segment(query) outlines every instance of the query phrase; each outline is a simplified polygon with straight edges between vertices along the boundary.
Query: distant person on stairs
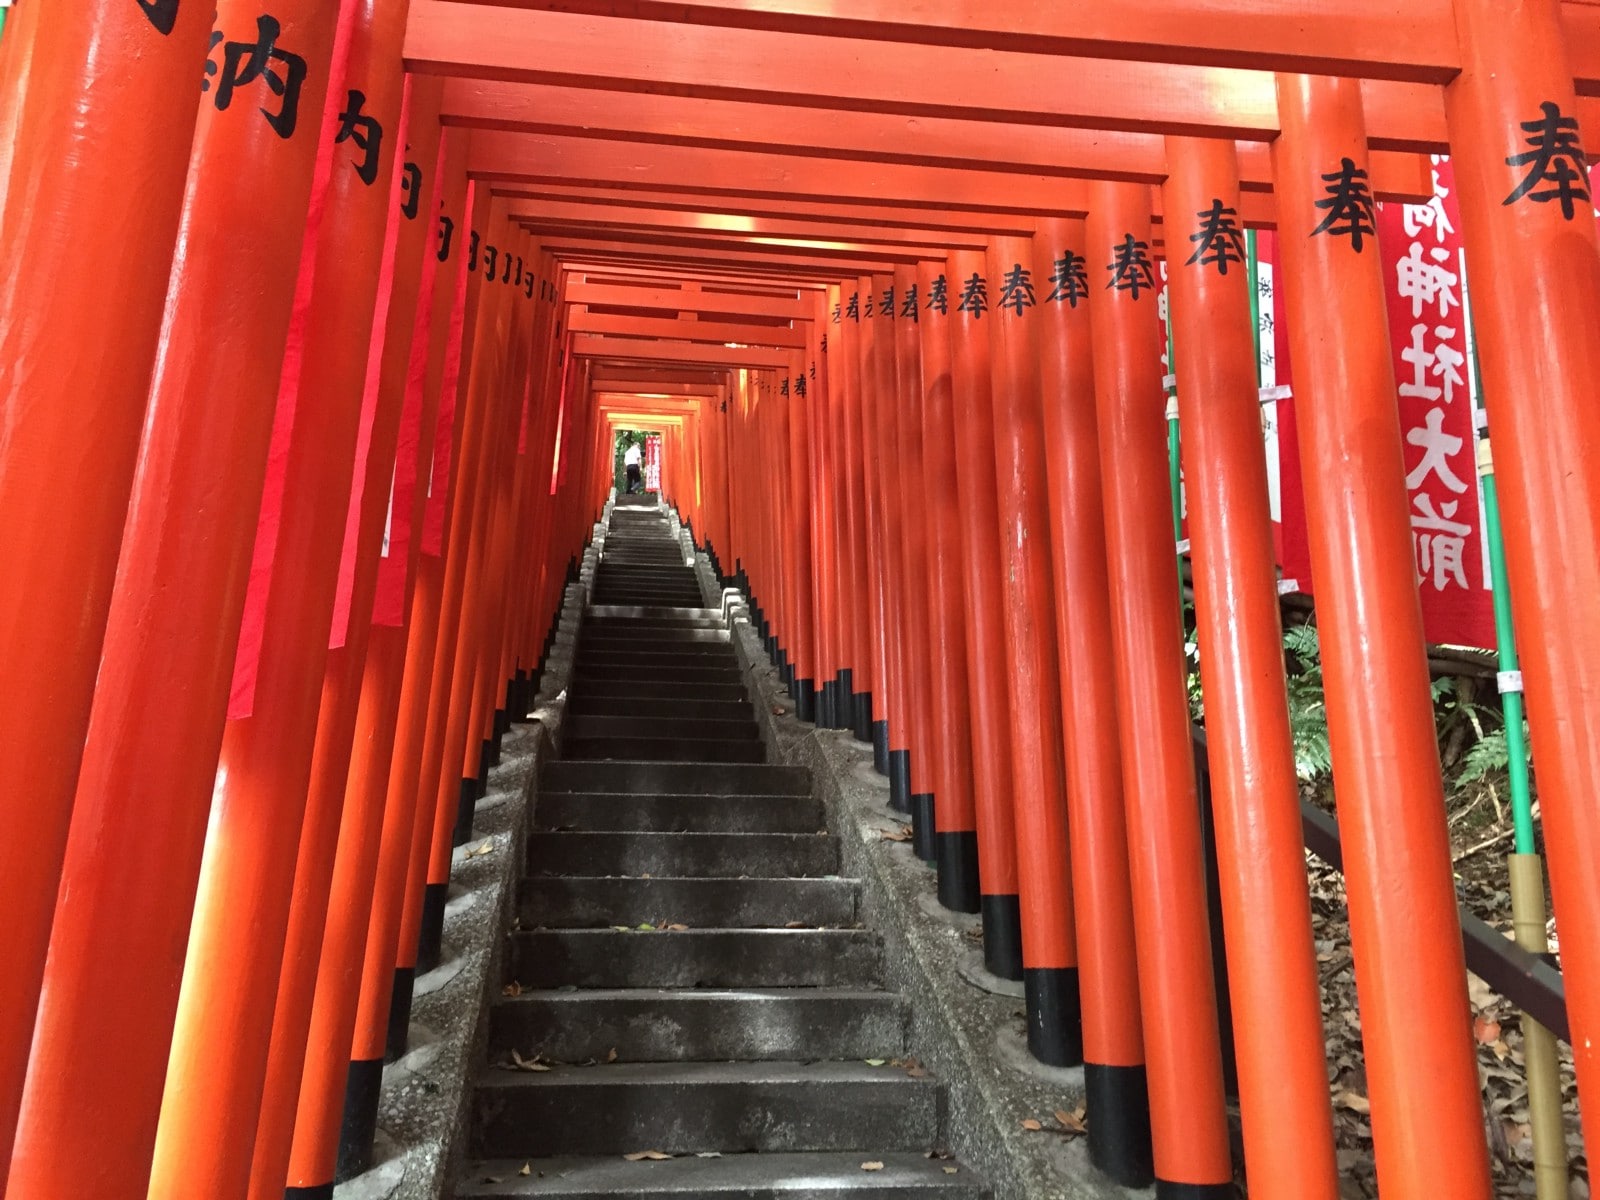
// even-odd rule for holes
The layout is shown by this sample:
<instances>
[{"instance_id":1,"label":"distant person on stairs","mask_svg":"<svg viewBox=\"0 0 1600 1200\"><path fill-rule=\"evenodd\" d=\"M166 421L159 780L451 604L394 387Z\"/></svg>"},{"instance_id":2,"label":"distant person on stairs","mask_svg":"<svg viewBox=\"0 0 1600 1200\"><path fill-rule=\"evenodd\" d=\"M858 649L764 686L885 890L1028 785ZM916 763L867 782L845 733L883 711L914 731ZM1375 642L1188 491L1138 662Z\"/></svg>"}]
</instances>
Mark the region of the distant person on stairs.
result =
<instances>
[{"instance_id":1,"label":"distant person on stairs","mask_svg":"<svg viewBox=\"0 0 1600 1200\"><path fill-rule=\"evenodd\" d=\"M636 485L640 485L642 452L639 443L633 443L627 449L624 456L627 484L627 494L634 494L636 490Z\"/></svg>"}]
</instances>

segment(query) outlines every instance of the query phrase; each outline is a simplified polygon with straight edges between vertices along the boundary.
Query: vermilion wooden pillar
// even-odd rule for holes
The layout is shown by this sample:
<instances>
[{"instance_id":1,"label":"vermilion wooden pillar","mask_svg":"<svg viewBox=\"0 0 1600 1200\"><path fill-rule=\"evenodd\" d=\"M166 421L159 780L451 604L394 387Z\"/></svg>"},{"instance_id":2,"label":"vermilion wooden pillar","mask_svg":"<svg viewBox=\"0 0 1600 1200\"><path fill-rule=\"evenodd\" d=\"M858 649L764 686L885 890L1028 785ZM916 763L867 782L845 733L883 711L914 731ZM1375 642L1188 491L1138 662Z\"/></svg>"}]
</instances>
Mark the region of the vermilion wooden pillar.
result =
<instances>
[{"instance_id":1,"label":"vermilion wooden pillar","mask_svg":"<svg viewBox=\"0 0 1600 1200\"><path fill-rule=\"evenodd\" d=\"M1289 326L1297 379L1297 416L1311 557L1316 583L1327 710L1379 1181L1387 1196L1487 1197L1489 1176L1477 1070L1464 990L1466 983L1413 550L1382 274L1373 227L1361 93L1356 81L1280 75L1277 89L1284 130L1274 149Z\"/></svg>"},{"instance_id":2,"label":"vermilion wooden pillar","mask_svg":"<svg viewBox=\"0 0 1600 1200\"><path fill-rule=\"evenodd\" d=\"M1104 496L1116 686L1141 996L1157 1190L1187 1197L1226 1197L1233 1192L1209 938L1198 802L1195 788L1169 492L1149 190L1137 184L1092 183L1086 242L1097 415Z\"/></svg>"},{"instance_id":3,"label":"vermilion wooden pillar","mask_svg":"<svg viewBox=\"0 0 1600 1200\"><path fill-rule=\"evenodd\" d=\"M836 677L840 666L837 645L835 494L831 484L834 467L828 415L829 397L823 341L829 329L829 292L814 295L806 361L802 364L808 388L804 413L806 419L805 434L809 444L808 473L804 483L812 550L812 606L816 652L816 723L820 729L839 727Z\"/></svg>"},{"instance_id":4,"label":"vermilion wooden pillar","mask_svg":"<svg viewBox=\"0 0 1600 1200\"><path fill-rule=\"evenodd\" d=\"M1513 6L1456 0L1454 9L1464 70L1445 90L1446 113L1472 283L1473 314L1487 409L1491 419L1511 593L1525 682L1548 861L1587 1145L1600 1146L1600 882L1594 871L1592 848L1600 843L1600 701L1586 666L1600 650L1600 564L1592 550L1600 540L1600 425L1594 402L1600 371L1600 332L1595 327L1600 281L1592 198L1581 178L1571 65L1565 48L1561 6L1548 0ZM1567 147L1542 161L1539 148Z\"/></svg>"},{"instance_id":5,"label":"vermilion wooden pillar","mask_svg":"<svg viewBox=\"0 0 1600 1200\"><path fill-rule=\"evenodd\" d=\"M239 302L237 270L226 263L237 238L256 238L291 264L301 243L320 125L325 153L342 104L315 85L278 106L263 82L258 104L220 106L218 76L198 128L156 374L153 402L101 665L123 682L102 692L90 725L24 1101L11 1192L22 1197L58 1195L74 1176L112 1196L145 1194L202 849L253 534L279 373L296 286L293 271L284 271ZM325 82L335 63L335 11L324 4L284 10L280 46L303 48L307 69ZM76 1087L69 1066L98 1027L109 1038L121 1085L116 1091ZM98 983L108 969L127 982L129 994L111 1012L97 1002ZM218 23L224 38L254 31L256 13L225 7ZM215 313L236 303L240 326L219 325ZM262 212L262 193L280 193L282 209ZM91 1158L90 1144L103 1145L109 1158ZM219 394L236 398L240 409L218 402ZM7 445L7 462L27 448ZM62 537L59 518L44 523Z\"/></svg>"},{"instance_id":6,"label":"vermilion wooden pillar","mask_svg":"<svg viewBox=\"0 0 1600 1200\"><path fill-rule=\"evenodd\" d=\"M915 266L897 266L892 277L892 348L895 359L897 435L892 452L896 467L895 502L899 534L902 686L906 711L906 734L909 747L904 784L912 817L914 850L925 862L937 863L934 748L937 737L932 711L933 662L939 651L930 645L928 521L922 503L931 490L924 464L922 407L923 391L920 350L920 293Z\"/></svg>"},{"instance_id":7,"label":"vermilion wooden pillar","mask_svg":"<svg viewBox=\"0 0 1600 1200\"><path fill-rule=\"evenodd\" d=\"M157 1195L199 1186L218 1199L246 1194L312 764L321 686L332 639L349 656L362 659L393 463L427 223L403 217L405 161L380 152L367 179L367 151L348 155L335 146L319 248L324 255L333 236L354 277L318 271L321 308L311 310L290 440L252 714L227 724L211 806L209 841L201 873L151 1181ZM408 141L432 160L438 156L438 85L426 82L405 92L402 72L381 65L401 34L398 13L373 26L374 56L358 41L344 82L365 96L364 113L401 136L384 140L391 148ZM359 636L350 640L351 600L336 608L348 522L326 520L342 504L355 506L350 587L366 598ZM216 1062L219 1044L242 1048L224 1063Z\"/></svg>"},{"instance_id":8,"label":"vermilion wooden pillar","mask_svg":"<svg viewBox=\"0 0 1600 1200\"><path fill-rule=\"evenodd\" d=\"M8 267L0 279L0 423L6 431L0 469L0 630L6 647L0 667L0 722L9 746L0 769L0 886L0 960L7 964L7 1002L0 1006L0 1193L4 1192L65 846L143 421L191 152L211 10L193 4L174 8L95 0L64 10L22 5L10 11L0 56L0 250ZM199 134L206 145L212 125L243 126L242 113L218 114L209 108ZM277 177L286 211L308 176ZM116 317L84 332L113 296ZM285 151L291 157L316 141L313 128Z\"/></svg>"},{"instance_id":9,"label":"vermilion wooden pillar","mask_svg":"<svg viewBox=\"0 0 1600 1200\"><path fill-rule=\"evenodd\" d=\"M1054 571L1069 827L1081 999L1090 1156L1095 1165L1125 1186L1146 1187L1152 1180L1149 1114L1116 705L1090 702L1114 672L1090 311L1091 297L1084 221L1052 217L1039 223L1034 239L1043 410L1050 452L1046 470Z\"/></svg>"},{"instance_id":10,"label":"vermilion wooden pillar","mask_svg":"<svg viewBox=\"0 0 1600 1200\"><path fill-rule=\"evenodd\" d=\"M855 738L871 743L874 718L873 697L877 683L871 629L873 613L868 585L869 565L859 409L861 404L860 333L859 319L844 316L835 328L837 345L830 344L830 363L841 385L830 399L835 402L835 444L841 448L840 462L843 468L838 478L844 519L841 526L846 552L841 561L841 597L848 650L841 685ZM852 296L857 307L860 303L859 280L847 280L840 289L847 309Z\"/></svg>"},{"instance_id":11,"label":"vermilion wooden pillar","mask_svg":"<svg viewBox=\"0 0 1600 1200\"><path fill-rule=\"evenodd\" d=\"M840 346L841 326L830 322L842 303L839 286L831 284L823 295L817 349L818 382L820 389L815 426L821 454L814 477L817 493L817 511L826 568L819 580L818 610L827 649L827 676L823 686L825 724L832 729L851 729L853 721L844 684L849 660L849 641L845 628L848 610L844 602L845 591L847 506L840 482L844 471L843 448L838 440L839 423L837 417L843 380L833 365Z\"/></svg>"},{"instance_id":12,"label":"vermilion wooden pillar","mask_svg":"<svg viewBox=\"0 0 1600 1200\"><path fill-rule=\"evenodd\" d=\"M11 646L0 669L0 713L16 747L0 771L4 795L30 797L0 812L0 897L8 914L0 949L11 968L10 997L0 1014L0 1192L4 1191L78 774L162 315L185 181L206 32L198 13L151 15L120 4L85 4L68 19L13 10L0 55L0 238L13 267L0 284L0 422L7 452L0 456L0 500L8 516L0 533L0 553L11 568L0 585L0 623ZM83 337L85 320L109 286L126 297L125 322ZM125 192L129 177L150 181L148 202L116 222L106 220L105 197ZM173 104L176 124L154 125L139 115L150 101ZM73 267L86 252L114 264L109 272L84 272Z\"/></svg>"},{"instance_id":13,"label":"vermilion wooden pillar","mask_svg":"<svg viewBox=\"0 0 1600 1200\"><path fill-rule=\"evenodd\" d=\"M1013 771L1003 605L1004 582L1000 549L989 332L993 314L986 319L972 298L963 302L963 294L974 293L988 266L983 251L954 251L947 262L948 279L931 284L939 294L930 319L947 323L950 331L955 480L962 522L969 682L969 709L982 875L985 960L990 971L1008 980L1025 978L1012 801ZM986 844L992 842L996 860L993 872Z\"/></svg>"},{"instance_id":14,"label":"vermilion wooden pillar","mask_svg":"<svg viewBox=\"0 0 1600 1200\"><path fill-rule=\"evenodd\" d=\"M1010 706L1013 809L1015 818L1029 1052L1050 1066L1072 1066L1083 1061L1078 971L1064 780L1061 713L1046 477L1050 461L1041 394L1032 239L1020 237L991 237L986 260L990 291L992 405L1002 606Z\"/></svg>"},{"instance_id":15,"label":"vermilion wooden pillar","mask_svg":"<svg viewBox=\"0 0 1600 1200\"><path fill-rule=\"evenodd\" d=\"M894 694L896 665L888 624L890 588L881 480L883 459L890 449L884 445L878 424L879 402L887 402L879 355L880 342L873 276L863 275L855 280L859 313L855 323L858 340L856 407L852 413L852 432L860 449L862 498L862 549L865 564L860 583L866 598L866 617L861 631L865 650L872 660L872 678L870 735L875 769L886 777L889 773L888 722L898 698ZM891 802L903 807L907 801L891 786Z\"/></svg>"},{"instance_id":16,"label":"vermilion wooden pillar","mask_svg":"<svg viewBox=\"0 0 1600 1200\"><path fill-rule=\"evenodd\" d=\"M927 656L931 739L925 755L935 799L931 816L939 900L946 907L958 912L1016 912L1015 858L1009 805L992 810L1005 823L1002 831L987 829L980 835L974 803L972 742L959 734L970 698L961 514L956 488L949 485L956 475L957 449L954 425L950 338L947 318L926 306L936 282L944 277L944 263L923 260L915 272L921 402L913 416L921 428L924 489L927 596L927 639L921 652ZM986 956L1001 948L985 935ZM996 898L985 905L980 889L991 889Z\"/></svg>"},{"instance_id":17,"label":"vermilion wooden pillar","mask_svg":"<svg viewBox=\"0 0 1600 1200\"><path fill-rule=\"evenodd\" d=\"M1223 139L1172 138L1166 142L1170 176L1162 191L1169 250L1169 291L1185 482L1230 994L1237 1031L1236 1053L1247 1172L1252 1188L1276 1196L1334 1200L1338 1193L1316 953L1313 945L1298 786L1283 673L1283 651L1249 290L1235 145Z\"/></svg>"},{"instance_id":18,"label":"vermilion wooden pillar","mask_svg":"<svg viewBox=\"0 0 1600 1200\"><path fill-rule=\"evenodd\" d=\"M910 702L907 697L905 652L910 618L905 593L901 500L903 454L895 325L895 299L892 274L871 275L873 305L862 319L870 322L873 332L871 375L873 404L868 441L875 447L877 514L881 616L879 631L886 684L882 726L885 768L890 780L890 803L898 811L911 813L909 767Z\"/></svg>"}]
</instances>

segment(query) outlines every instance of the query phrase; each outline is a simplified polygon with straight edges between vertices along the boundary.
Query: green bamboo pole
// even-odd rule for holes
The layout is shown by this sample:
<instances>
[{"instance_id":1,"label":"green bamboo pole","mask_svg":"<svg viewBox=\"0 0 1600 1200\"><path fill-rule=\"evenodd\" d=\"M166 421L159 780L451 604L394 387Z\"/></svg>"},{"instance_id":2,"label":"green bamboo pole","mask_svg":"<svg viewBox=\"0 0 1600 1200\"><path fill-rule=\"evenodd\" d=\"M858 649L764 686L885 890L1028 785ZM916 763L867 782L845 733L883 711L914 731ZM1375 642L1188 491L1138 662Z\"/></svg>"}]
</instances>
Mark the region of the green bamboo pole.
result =
<instances>
[{"instance_id":1,"label":"green bamboo pole","mask_svg":"<svg viewBox=\"0 0 1600 1200\"><path fill-rule=\"evenodd\" d=\"M1183 513L1179 423L1172 323L1169 312L1167 324L1167 354L1168 376L1173 382L1166 389L1166 412L1168 439L1169 475L1175 544L1182 543L1182 517ZM1183 598L1184 554L1179 550L1176 555L1180 590L1180 612Z\"/></svg>"}]
</instances>

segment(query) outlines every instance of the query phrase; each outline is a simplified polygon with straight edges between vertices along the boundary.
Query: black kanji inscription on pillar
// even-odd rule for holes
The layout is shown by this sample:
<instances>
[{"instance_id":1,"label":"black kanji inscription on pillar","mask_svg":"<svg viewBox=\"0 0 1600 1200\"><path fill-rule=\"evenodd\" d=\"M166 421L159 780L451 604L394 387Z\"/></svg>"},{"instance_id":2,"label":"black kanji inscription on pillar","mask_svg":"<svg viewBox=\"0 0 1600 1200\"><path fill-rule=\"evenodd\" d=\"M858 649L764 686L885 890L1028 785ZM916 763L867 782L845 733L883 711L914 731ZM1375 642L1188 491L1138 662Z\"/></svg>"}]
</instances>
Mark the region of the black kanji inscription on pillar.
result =
<instances>
[{"instance_id":1,"label":"black kanji inscription on pillar","mask_svg":"<svg viewBox=\"0 0 1600 1200\"><path fill-rule=\"evenodd\" d=\"M781 383L780 390L780 395L784 397L788 397L790 393L789 377L785 376Z\"/></svg>"},{"instance_id":2,"label":"black kanji inscription on pillar","mask_svg":"<svg viewBox=\"0 0 1600 1200\"><path fill-rule=\"evenodd\" d=\"M915 323L919 323L919 306L918 285L914 283L908 286L904 294L903 305L900 316L908 317Z\"/></svg>"},{"instance_id":3,"label":"black kanji inscription on pillar","mask_svg":"<svg viewBox=\"0 0 1600 1200\"><path fill-rule=\"evenodd\" d=\"M942 273L930 283L930 294L927 308L936 311L941 315L948 315L948 288L946 275Z\"/></svg>"},{"instance_id":4,"label":"black kanji inscription on pillar","mask_svg":"<svg viewBox=\"0 0 1600 1200\"><path fill-rule=\"evenodd\" d=\"M851 294L850 298L846 306L845 315L855 321L859 322L860 318L860 302L859 291Z\"/></svg>"},{"instance_id":5,"label":"black kanji inscription on pillar","mask_svg":"<svg viewBox=\"0 0 1600 1200\"><path fill-rule=\"evenodd\" d=\"M513 256L508 250L504 255L504 268L500 280L501 283L509 283L511 277L513 262Z\"/></svg>"},{"instance_id":6,"label":"black kanji inscription on pillar","mask_svg":"<svg viewBox=\"0 0 1600 1200\"><path fill-rule=\"evenodd\" d=\"M402 189L402 197L401 210L404 217L409 220L415 219L419 212L421 187L423 175L419 165L407 160L403 166L401 185Z\"/></svg>"},{"instance_id":7,"label":"black kanji inscription on pillar","mask_svg":"<svg viewBox=\"0 0 1600 1200\"><path fill-rule=\"evenodd\" d=\"M138 5L157 32L164 36L170 34L175 26L178 10L178 0L135 0Z\"/></svg>"},{"instance_id":8,"label":"black kanji inscription on pillar","mask_svg":"<svg viewBox=\"0 0 1600 1200\"><path fill-rule=\"evenodd\" d=\"M1357 168L1350 158L1342 158L1339 170L1321 175L1328 198L1314 202L1316 208L1329 210L1322 221L1312 232L1312 236L1323 233L1350 238L1352 250L1363 252L1365 239L1375 238L1374 205L1366 170Z\"/></svg>"},{"instance_id":9,"label":"black kanji inscription on pillar","mask_svg":"<svg viewBox=\"0 0 1600 1200\"><path fill-rule=\"evenodd\" d=\"M896 313L895 289L891 287L884 290L880 306L880 315L893 319Z\"/></svg>"},{"instance_id":10,"label":"black kanji inscription on pillar","mask_svg":"<svg viewBox=\"0 0 1600 1200\"><path fill-rule=\"evenodd\" d=\"M1062 256L1054 261L1052 277L1053 290L1047 297L1047 302L1066 302L1073 308L1077 307L1079 300L1087 296L1086 258L1069 249L1062 252Z\"/></svg>"},{"instance_id":11,"label":"black kanji inscription on pillar","mask_svg":"<svg viewBox=\"0 0 1600 1200\"><path fill-rule=\"evenodd\" d=\"M1200 223L1199 230L1188 239L1199 246L1185 265L1215 266L1219 275L1227 275L1229 263L1244 263L1245 249L1243 234L1237 220L1237 210L1230 207L1225 208L1219 198L1214 198L1209 209L1196 213Z\"/></svg>"},{"instance_id":12,"label":"black kanji inscription on pillar","mask_svg":"<svg viewBox=\"0 0 1600 1200\"><path fill-rule=\"evenodd\" d=\"M793 386L793 391L796 396L804 399L807 395L808 387L806 374L802 370L802 373L794 377Z\"/></svg>"},{"instance_id":13,"label":"black kanji inscription on pillar","mask_svg":"<svg viewBox=\"0 0 1600 1200\"><path fill-rule=\"evenodd\" d=\"M1525 177L1502 203L1507 206L1522 198L1538 203L1559 202L1564 219L1572 220L1576 214L1575 200L1589 201L1585 158L1575 117L1563 115L1556 103L1541 102L1541 118L1520 124L1521 129L1531 135L1525 140L1532 149L1505 159L1507 166L1528 169ZM1543 190L1533 190L1542 184L1551 185Z\"/></svg>"},{"instance_id":14,"label":"black kanji inscription on pillar","mask_svg":"<svg viewBox=\"0 0 1600 1200\"><path fill-rule=\"evenodd\" d=\"M985 278L975 272L964 282L962 296L958 306L958 312L970 312L975 320L980 319L988 307L987 287Z\"/></svg>"},{"instance_id":15,"label":"black kanji inscription on pillar","mask_svg":"<svg viewBox=\"0 0 1600 1200\"><path fill-rule=\"evenodd\" d=\"M452 245L455 222L451 217L441 214L438 219L439 221L437 259L441 264L448 260Z\"/></svg>"},{"instance_id":16,"label":"black kanji inscription on pillar","mask_svg":"<svg viewBox=\"0 0 1600 1200\"><path fill-rule=\"evenodd\" d=\"M470 272L477 269L480 245L480 234L475 230L470 232L469 257L468 267Z\"/></svg>"},{"instance_id":17,"label":"black kanji inscription on pillar","mask_svg":"<svg viewBox=\"0 0 1600 1200\"><path fill-rule=\"evenodd\" d=\"M1002 292L996 305L1001 308L1011 308L1019 317L1025 308L1034 306L1036 302L1035 291L1031 281L1031 271L1016 262L1003 278Z\"/></svg>"},{"instance_id":18,"label":"black kanji inscription on pillar","mask_svg":"<svg viewBox=\"0 0 1600 1200\"><path fill-rule=\"evenodd\" d=\"M485 279L491 282L495 279L498 261L499 251L494 245L490 244L484 247Z\"/></svg>"},{"instance_id":19,"label":"black kanji inscription on pillar","mask_svg":"<svg viewBox=\"0 0 1600 1200\"><path fill-rule=\"evenodd\" d=\"M1148 242L1135 240L1130 232L1114 249L1114 260L1105 268L1113 274L1106 288L1128 293L1130 299L1137 300L1141 291L1153 291L1155 286L1152 263L1148 256Z\"/></svg>"},{"instance_id":20,"label":"black kanji inscription on pillar","mask_svg":"<svg viewBox=\"0 0 1600 1200\"><path fill-rule=\"evenodd\" d=\"M336 145L352 140L359 155L352 166L364 184L371 186L377 179L383 132L381 123L363 111L366 98L361 90L349 89L346 109L339 116L339 125L335 141Z\"/></svg>"},{"instance_id":21,"label":"black kanji inscription on pillar","mask_svg":"<svg viewBox=\"0 0 1600 1200\"><path fill-rule=\"evenodd\" d=\"M253 42L226 42L221 31L213 30L202 80L202 93L211 92L216 110L225 112L230 106L235 92L259 79L282 101L276 114L263 107L260 111L272 129L283 139L291 137L296 130L300 97L307 72L307 65L303 57L281 49L276 44L282 30L277 19L265 14L257 18L257 39ZM210 57L220 43L224 52L220 68Z\"/></svg>"}]
</instances>

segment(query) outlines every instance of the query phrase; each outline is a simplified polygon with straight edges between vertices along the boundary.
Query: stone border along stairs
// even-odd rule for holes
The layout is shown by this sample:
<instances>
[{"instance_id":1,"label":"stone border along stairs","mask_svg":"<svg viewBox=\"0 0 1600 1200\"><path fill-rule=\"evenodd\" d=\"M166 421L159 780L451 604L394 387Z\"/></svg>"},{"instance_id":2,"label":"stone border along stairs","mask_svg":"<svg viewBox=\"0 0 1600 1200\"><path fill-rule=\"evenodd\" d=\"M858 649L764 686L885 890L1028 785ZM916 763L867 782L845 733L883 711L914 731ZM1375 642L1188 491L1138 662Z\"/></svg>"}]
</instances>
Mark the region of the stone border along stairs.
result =
<instances>
[{"instance_id":1,"label":"stone border along stairs","mask_svg":"<svg viewBox=\"0 0 1600 1200\"><path fill-rule=\"evenodd\" d=\"M862 1200L984 1200L988 1188L971 1170L936 1153L944 1140L945 1088L907 1058L905 999L882 988L879 938L858 926L859 884L837 874L838 840L825 832L808 770L767 763L723 612L700 607L696 573L686 563L675 516L620 500L610 516L570 687L562 759L543 766L517 906L525 927L512 931L507 991L491 1007L487 1063L474 1088L470 1153L455 1192L458 1197L660 1195L742 1198L842 1195ZM669 610L648 605L660 594L684 606Z\"/></svg>"}]
</instances>

